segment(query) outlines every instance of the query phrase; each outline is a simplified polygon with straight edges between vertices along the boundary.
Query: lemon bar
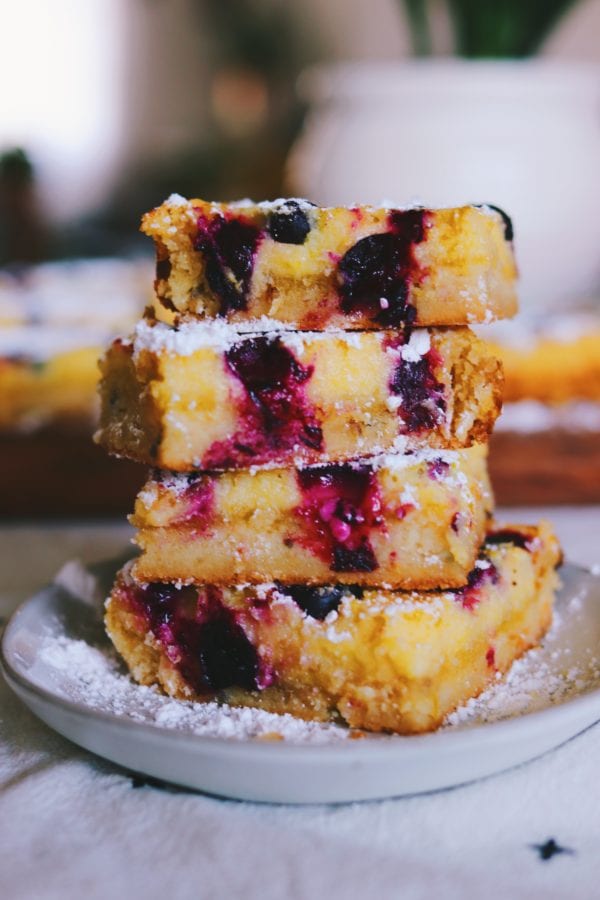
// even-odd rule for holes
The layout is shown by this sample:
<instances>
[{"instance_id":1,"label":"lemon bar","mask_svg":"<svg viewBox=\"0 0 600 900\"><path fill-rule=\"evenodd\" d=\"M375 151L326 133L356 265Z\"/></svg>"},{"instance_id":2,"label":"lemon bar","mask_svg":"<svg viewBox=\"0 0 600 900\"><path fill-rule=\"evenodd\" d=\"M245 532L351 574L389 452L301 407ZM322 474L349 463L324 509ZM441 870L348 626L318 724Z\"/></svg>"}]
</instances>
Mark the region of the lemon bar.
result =
<instances>
[{"instance_id":1,"label":"lemon bar","mask_svg":"<svg viewBox=\"0 0 600 900\"><path fill-rule=\"evenodd\" d=\"M330 325L347 329L396 328L403 324L453 326L513 316L517 307L515 288L516 271L512 247L512 226L506 214L491 206L467 206L451 209L349 207L345 208L319 208L305 200L289 199L257 204L247 201L231 204L213 203L172 195L164 204L144 216L141 229L155 241L157 256L155 289L161 302L176 312L202 318L220 316L236 323L267 316L302 330L318 330Z\"/></svg>"},{"instance_id":2,"label":"lemon bar","mask_svg":"<svg viewBox=\"0 0 600 900\"><path fill-rule=\"evenodd\" d=\"M385 584L395 587L425 588L463 585L485 534L486 517L493 508L483 445L460 451L421 451L411 454L376 457L370 460L318 466L256 469L185 475L156 471L138 495L131 523L139 529L136 540L143 551L134 568L140 580L188 580L206 583L258 583L268 578L291 582Z\"/></svg>"},{"instance_id":3,"label":"lemon bar","mask_svg":"<svg viewBox=\"0 0 600 900\"><path fill-rule=\"evenodd\" d=\"M576 400L584 400L597 403L600 399L600 314L574 313L570 315L546 315L543 322L519 323L519 327L499 329L497 345L492 350L503 362L506 379L503 396L507 402L518 402L524 400L532 400L557 406Z\"/></svg>"},{"instance_id":4,"label":"lemon bar","mask_svg":"<svg viewBox=\"0 0 600 900\"><path fill-rule=\"evenodd\" d=\"M102 363L102 414L97 440L112 453L171 470L242 468L257 464L285 465L335 461L421 445L443 448L459 448L487 438L501 406L502 374L500 363L468 328L407 330L354 333L339 331L296 333L287 331L241 334L229 324L192 322L176 327L142 320L130 341L114 341Z\"/></svg>"},{"instance_id":5,"label":"lemon bar","mask_svg":"<svg viewBox=\"0 0 600 900\"><path fill-rule=\"evenodd\" d=\"M97 392L99 346L83 346L60 350L44 359L22 353L0 355L0 432L28 433L50 424L83 427L90 432L97 420L98 409Z\"/></svg>"},{"instance_id":6,"label":"lemon bar","mask_svg":"<svg viewBox=\"0 0 600 900\"><path fill-rule=\"evenodd\" d=\"M356 728L404 733L428 732L439 726L446 715L508 670L515 659L539 641L550 624L560 550L548 525L536 527L517 526L490 533L465 586L452 591L404 592L336 585L314 587L268 583L257 586L223 587L137 581L128 566L119 574L106 608L106 630L138 683L159 685L169 695L188 700L216 700L319 720L339 719Z\"/></svg>"}]
</instances>

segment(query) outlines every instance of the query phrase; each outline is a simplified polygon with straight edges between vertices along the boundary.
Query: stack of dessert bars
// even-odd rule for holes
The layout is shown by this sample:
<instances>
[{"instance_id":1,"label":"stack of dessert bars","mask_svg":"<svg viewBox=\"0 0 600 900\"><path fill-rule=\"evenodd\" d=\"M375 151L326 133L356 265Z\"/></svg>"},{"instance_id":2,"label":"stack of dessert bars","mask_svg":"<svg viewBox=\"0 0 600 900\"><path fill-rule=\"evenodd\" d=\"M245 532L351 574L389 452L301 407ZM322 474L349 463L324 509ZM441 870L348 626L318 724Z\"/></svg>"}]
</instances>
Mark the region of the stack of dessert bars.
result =
<instances>
[{"instance_id":1,"label":"stack of dessert bars","mask_svg":"<svg viewBox=\"0 0 600 900\"><path fill-rule=\"evenodd\" d=\"M539 641L551 621L559 549L548 525L494 528L485 446L501 405L501 364L468 326L514 314L516 307L512 230L505 214L489 205L451 209L321 208L298 198L265 203L216 204L173 196L143 218L143 231L154 239L157 251L157 296L171 317L167 324L148 313L129 338L114 341L102 362L102 417L98 440L109 451L153 466L132 513L141 554L119 573L105 612L108 633L136 680L183 699L219 701L314 719L340 721L359 729L408 733L435 729L448 713L507 670L515 658Z\"/></svg>"}]
</instances>

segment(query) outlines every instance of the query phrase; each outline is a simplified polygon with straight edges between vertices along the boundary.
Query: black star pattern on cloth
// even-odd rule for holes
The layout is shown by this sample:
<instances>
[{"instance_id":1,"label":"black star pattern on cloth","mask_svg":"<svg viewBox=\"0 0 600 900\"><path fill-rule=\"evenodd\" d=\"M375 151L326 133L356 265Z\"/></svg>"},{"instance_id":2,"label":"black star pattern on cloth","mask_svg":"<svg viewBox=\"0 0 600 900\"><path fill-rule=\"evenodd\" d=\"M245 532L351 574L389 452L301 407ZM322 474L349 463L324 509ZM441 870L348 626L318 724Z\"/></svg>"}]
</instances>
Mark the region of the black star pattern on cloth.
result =
<instances>
[{"instance_id":1,"label":"black star pattern on cloth","mask_svg":"<svg viewBox=\"0 0 600 900\"><path fill-rule=\"evenodd\" d=\"M575 851L569 848L563 847L556 842L554 838L549 838L544 844L535 844L529 845L539 853L539 856L542 861L547 861L556 855L563 854L574 855Z\"/></svg>"}]
</instances>

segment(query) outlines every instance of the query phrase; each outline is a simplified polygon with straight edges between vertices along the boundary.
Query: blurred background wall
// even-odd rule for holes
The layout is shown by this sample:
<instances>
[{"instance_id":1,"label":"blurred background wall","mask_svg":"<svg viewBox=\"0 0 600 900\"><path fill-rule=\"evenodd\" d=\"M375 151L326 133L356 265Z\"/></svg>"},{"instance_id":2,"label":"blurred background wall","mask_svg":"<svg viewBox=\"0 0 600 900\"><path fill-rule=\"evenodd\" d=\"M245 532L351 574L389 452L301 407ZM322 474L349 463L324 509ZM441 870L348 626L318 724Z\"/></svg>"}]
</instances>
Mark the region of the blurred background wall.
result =
<instances>
[{"instance_id":1,"label":"blurred background wall","mask_svg":"<svg viewBox=\"0 0 600 900\"><path fill-rule=\"evenodd\" d=\"M143 473L106 458L90 440L97 414L97 358L114 332L127 332L152 298L152 246L137 230L141 214L172 193L222 200L304 195L321 204L358 202L439 205L488 202L504 207L515 221L522 306L537 322L520 315L512 340L532 350L503 357L514 382L533 372L527 390L507 395L518 415L517 444L506 416L509 443L491 456L496 488L502 502L591 500L600 498L600 320L600 243L597 224L600 205L600 0L254 0L20 0L3 8L0 107L0 473L0 515L94 515L128 509ZM562 404L548 408L546 387L557 376ZM498 463L524 463L523 472L499 472ZM550 332L539 337L539 319ZM570 316L549 317L551 309Z\"/></svg>"},{"instance_id":2,"label":"blurred background wall","mask_svg":"<svg viewBox=\"0 0 600 900\"><path fill-rule=\"evenodd\" d=\"M51 226L60 226L46 254L112 252L128 242L140 212L171 190L228 198L245 194L271 196L284 190L284 161L306 110L293 91L296 77L305 66L318 61L405 61L413 51L404 3L393 0L244 0L54 0L21 0L4 13L0 75L6 88L0 93L0 150L22 148L33 165L40 211ZM571 5L539 50L543 58L600 62L600 0L583 0ZM435 54L452 51L448 18L443 2L430 2Z\"/></svg>"}]
</instances>

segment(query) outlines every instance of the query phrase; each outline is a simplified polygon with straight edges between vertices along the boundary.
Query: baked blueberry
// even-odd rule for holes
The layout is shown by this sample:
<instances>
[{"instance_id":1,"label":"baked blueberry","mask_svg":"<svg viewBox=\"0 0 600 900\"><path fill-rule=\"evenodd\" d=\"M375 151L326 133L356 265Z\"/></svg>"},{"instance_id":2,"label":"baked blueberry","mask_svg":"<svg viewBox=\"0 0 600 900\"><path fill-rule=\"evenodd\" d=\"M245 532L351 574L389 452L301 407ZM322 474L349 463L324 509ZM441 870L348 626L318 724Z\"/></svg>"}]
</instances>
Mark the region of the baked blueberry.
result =
<instances>
[{"instance_id":1,"label":"baked blueberry","mask_svg":"<svg viewBox=\"0 0 600 900\"><path fill-rule=\"evenodd\" d=\"M530 537L526 534L522 533L513 529L501 529L490 533L486 537L486 544L491 545L497 545L507 543L511 544L522 549L531 550Z\"/></svg>"},{"instance_id":2,"label":"baked blueberry","mask_svg":"<svg viewBox=\"0 0 600 900\"><path fill-rule=\"evenodd\" d=\"M363 595L363 590L357 586L343 586L339 585L327 586L292 585L279 588L281 592L290 596L303 611L313 618L320 620L325 619L329 613L337 609L343 597L351 594L360 599Z\"/></svg>"},{"instance_id":3,"label":"baked blueberry","mask_svg":"<svg viewBox=\"0 0 600 900\"><path fill-rule=\"evenodd\" d=\"M246 308L255 257L260 238L260 231L252 222L234 218L226 219L222 216L209 220L198 216L198 234L194 243L194 248L205 256L205 278L211 290L221 301L220 315L225 315L230 311L238 311Z\"/></svg>"},{"instance_id":4,"label":"baked blueberry","mask_svg":"<svg viewBox=\"0 0 600 900\"><path fill-rule=\"evenodd\" d=\"M306 212L297 200L289 200L280 206L277 211L271 213L267 223L267 230L269 234L276 242L299 245L303 244L311 228Z\"/></svg>"}]
</instances>

